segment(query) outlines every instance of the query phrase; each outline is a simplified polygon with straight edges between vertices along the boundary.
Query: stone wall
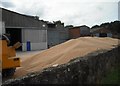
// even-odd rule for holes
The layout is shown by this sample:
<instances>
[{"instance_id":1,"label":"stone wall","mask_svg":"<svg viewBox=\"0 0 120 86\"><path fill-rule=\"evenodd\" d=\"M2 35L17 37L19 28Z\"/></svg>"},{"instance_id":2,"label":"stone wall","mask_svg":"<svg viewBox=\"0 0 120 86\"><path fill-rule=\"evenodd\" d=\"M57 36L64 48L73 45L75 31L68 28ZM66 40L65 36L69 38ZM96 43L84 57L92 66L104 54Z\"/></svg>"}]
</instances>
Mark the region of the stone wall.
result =
<instances>
[{"instance_id":1,"label":"stone wall","mask_svg":"<svg viewBox=\"0 0 120 86\"><path fill-rule=\"evenodd\" d=\"M111 50L107 51L105 50L97 51L93 53L87 55L83 57L79 57L75 59L74 59L67 63L62 65L60 65L56 67L47 68L42 71L43 72L33 73L35 74L30 74L21 78L16 79L12 79L7 81L3 83L3 86L9 86L9 84L13 85L20 84L52 84L99 84L100 80L101 82L102 77L104 77L107 71L111 71L109 70L117 65L115 64L118 63L119 58L118 52L120 47L119 46Z\"/></svg>"}]
</instances>

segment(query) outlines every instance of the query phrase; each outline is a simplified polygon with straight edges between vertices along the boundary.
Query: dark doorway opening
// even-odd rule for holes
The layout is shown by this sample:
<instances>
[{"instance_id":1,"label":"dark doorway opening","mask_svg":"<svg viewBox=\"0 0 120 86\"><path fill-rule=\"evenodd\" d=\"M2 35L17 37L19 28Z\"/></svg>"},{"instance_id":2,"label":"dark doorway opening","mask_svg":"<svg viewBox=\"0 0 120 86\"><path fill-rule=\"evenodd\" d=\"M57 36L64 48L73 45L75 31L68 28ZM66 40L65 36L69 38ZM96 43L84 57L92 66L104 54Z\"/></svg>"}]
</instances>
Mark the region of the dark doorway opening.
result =
<instances>
[{"instance_id":1,"label":"dark doorway opening","mask_svg":"<svg viewBox=\"0 0 120 86\"><path fill-rule=\"evenodd\" d=\"M107 37L107 33L100 33L100 37Z\"/></svg>"},{"instance_id":2,"label":"dark doorway opening","mask_svg":"<svg viewBox=\"0 0 120 86\"><path fill-rule=\"evenodd\" d=\"M22 39L21 34L21 29L15 28L6 28L6 33L9 33L10 35L10 46L13 46L16 42L20 42L20 44ZM17 50L22 51L22 46L17 49Z\"/></svg>"}]
</instances>

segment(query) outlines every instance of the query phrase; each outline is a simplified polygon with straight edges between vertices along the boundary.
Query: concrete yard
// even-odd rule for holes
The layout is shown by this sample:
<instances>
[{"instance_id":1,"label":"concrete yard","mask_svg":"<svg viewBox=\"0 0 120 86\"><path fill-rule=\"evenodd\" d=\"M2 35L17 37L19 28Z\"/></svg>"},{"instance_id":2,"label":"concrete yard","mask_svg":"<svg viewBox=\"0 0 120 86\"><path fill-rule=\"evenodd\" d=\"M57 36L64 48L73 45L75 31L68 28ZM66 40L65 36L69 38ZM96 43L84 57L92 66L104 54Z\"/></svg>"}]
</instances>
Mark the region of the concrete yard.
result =
<instances>
[{"instance_id":1,"label":"concrete yard","mask_svg":"<svg viewBox=\"0 0 120 86\"><path fill-rule=\"evenodd\" d=\"M27 51L23 52L21 51L17 51L16 54L17 57L20 57L22 62L30 57L31 57L41 52L42 51Z\"/></svg>"}]
</instances>

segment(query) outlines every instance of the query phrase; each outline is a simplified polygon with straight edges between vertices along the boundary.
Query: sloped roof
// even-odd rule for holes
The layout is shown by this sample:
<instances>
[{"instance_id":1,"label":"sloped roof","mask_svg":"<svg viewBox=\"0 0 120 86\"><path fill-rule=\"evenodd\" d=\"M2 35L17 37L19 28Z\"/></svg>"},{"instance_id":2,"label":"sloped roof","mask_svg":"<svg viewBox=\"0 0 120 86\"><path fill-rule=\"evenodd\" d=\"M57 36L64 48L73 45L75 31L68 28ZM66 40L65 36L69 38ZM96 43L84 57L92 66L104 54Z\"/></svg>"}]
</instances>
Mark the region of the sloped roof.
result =
<instances>
[{"instance_id":1,"label":"sloped roof","mask_svg":"<svg viewBox=\"0 0 120 86\"><path fill-rule=\"evenodd\" d=\"M40 27L44 24L46 24L44 21L40 20L39 19L37 16L33 16L22 14L12 11L8 10L4 8L0 8L2 9L2 21L5 22L5 27Z\"/></svg>"}]
</instances>

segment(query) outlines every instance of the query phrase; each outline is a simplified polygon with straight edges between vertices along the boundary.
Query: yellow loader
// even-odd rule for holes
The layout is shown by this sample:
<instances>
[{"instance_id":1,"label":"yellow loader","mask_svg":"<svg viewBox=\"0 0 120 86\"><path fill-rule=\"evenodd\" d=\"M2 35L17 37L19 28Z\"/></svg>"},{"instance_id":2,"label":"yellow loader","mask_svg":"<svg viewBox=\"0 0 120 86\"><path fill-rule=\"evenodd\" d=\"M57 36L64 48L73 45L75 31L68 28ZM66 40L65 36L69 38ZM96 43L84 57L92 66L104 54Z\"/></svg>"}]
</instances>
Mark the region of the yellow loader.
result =
<instances>
[{"instance_id":1,"label":"yellow loader","mask_svg":"<svg viewBox=\"0 0 120 86\"><path fill-rule=\"evenodd\" d=\"M5 77L14 75L14 73L16 69L16 67L20 67L20 58L16 57L16 53L15 49L19 48L21 45L21 44L22 43L18 42L12 46L8 46L7 43L7 41L5 40L0 40L0 50L1 48L0 54L0 58L1 56L0 61L3 63L1 64L2 70L2 76Z\"/></svg>"}]
</instances>

